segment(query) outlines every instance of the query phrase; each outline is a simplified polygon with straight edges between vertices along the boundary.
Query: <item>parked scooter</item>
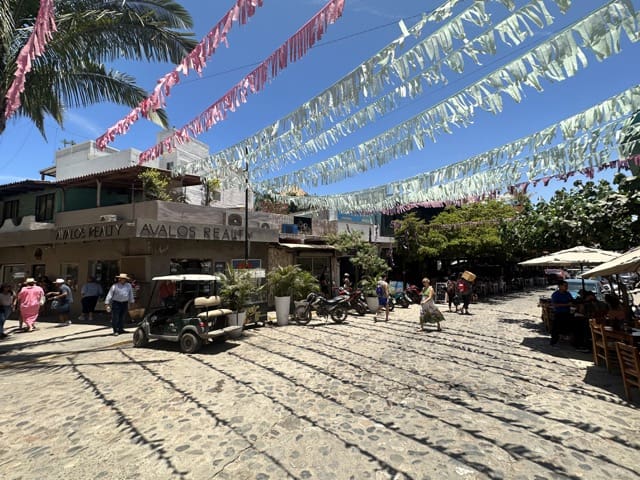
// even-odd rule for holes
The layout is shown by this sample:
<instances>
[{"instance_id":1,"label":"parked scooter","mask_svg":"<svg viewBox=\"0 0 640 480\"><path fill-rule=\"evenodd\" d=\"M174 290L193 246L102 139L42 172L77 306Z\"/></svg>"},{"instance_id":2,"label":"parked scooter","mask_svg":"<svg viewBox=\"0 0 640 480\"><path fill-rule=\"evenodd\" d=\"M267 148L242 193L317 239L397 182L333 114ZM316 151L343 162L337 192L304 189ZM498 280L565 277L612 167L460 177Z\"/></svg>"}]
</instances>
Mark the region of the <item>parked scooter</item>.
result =
<instances>
[{"instance_id":1,"label":"parked scooter","mask_svg":"<svg viewBox=\"0 0 640 480\"><path fill-rule=\"evenodd\" d=\"M411 301L413 303L420 303L421 301L421 292L419 288L415 285L410 284L406 287L405 292L407 296Z\"/></svg>"},{"instance_id":2,"label":"parked scooter","mask_svg":"<svg viewBox=\"0 0 640 480\"><path fill-rule=\"evenodd\" d=\"M363 315L369 312L369 309L361 289L353 289L350 291L341 287L340 287L337 293L341 296L347 296L348 309L352 309L356 311L359 315Z\"/></svg>"},{"instance_id":3,"label":"parked scooter","mask_svg":"<svg viewBox=\"0 0 640 480\"><path fill-rule=\"evenodd\" d=\"M335 323L341 323L346 319L348 307L348 296L338 296L331 299L327 299L319 293L310 293L307 297L303 304L296 306L294 313L294 320L300 325L307 325L311 319L312 310L316 310L318 316L326 318L330 316Z\"/></svg>"},{"instance_id":4,"label":"parked scooter","mask_svg":"<svg viewBox=\"0 0 640 480\"><path fill-rule=\"evenodd\" d=\"M402 291L398 291L393 295L393 299L395 303L396 304L403 308L408 308L413 302L411 298L404 292Z\"/></svg>"}]
</instances>

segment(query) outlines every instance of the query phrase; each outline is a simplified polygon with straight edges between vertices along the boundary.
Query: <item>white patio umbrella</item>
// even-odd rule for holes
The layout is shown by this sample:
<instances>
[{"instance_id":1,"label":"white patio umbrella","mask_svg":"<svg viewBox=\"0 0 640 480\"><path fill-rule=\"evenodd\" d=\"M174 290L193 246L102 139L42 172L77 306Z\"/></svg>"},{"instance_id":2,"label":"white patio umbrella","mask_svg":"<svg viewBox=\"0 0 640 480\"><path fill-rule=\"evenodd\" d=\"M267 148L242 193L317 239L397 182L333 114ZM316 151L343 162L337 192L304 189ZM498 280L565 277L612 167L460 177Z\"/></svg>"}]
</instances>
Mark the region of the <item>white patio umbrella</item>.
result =
<instances>
[{"instance_id":1,"label":"white patio umbrella","mask_svg":"<svg viewBox=\"0 0 640 480\"><path fill-rule=\"evenodd\" d=\"M521 262L518 264L525 266L571 266L598 265L621 256L616 252L581 246L577 246L572 248L563 250L546 255Z\"/></svg>"},{"instance_id":2,"label":"white patio umbrella","mask_svg":"<svg viewBox=\"0 0 640 480\"><path fill-rule=\"evenodd\" d=\"M543 256L520 262L519 265L528 266L578 266L582 272L584 265L598 265L618 257L620 254L616 252L581 246L577 246L572 248L563 250ZM582 288L585 289L584 279L584 275L582 275Z\"/></svg>"},{"instance_id":3,"label":"white patio umbrella","mask_svg":"<svg viewBox=\"0 0 640 480\"><path fill-rule=\"evenodd\" d=\"M621 273L636 272L640 267L640 247L636 247L624 253L619 255L615 258L599 265L583 273L583 277L588 277L607 276Z\"/></svg>"}]
</instances>

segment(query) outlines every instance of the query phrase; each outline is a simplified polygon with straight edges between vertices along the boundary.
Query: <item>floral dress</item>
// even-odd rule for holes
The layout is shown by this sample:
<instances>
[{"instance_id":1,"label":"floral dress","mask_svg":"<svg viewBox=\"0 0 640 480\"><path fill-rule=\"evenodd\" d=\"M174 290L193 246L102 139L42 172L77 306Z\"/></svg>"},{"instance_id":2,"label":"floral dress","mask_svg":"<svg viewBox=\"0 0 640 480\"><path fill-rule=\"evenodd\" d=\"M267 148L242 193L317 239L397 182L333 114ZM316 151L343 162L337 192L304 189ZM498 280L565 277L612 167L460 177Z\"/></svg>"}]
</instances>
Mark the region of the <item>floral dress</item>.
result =
<instances>
[{"instance_id":1,"label":"floral dress","mask_svg":"<svg viewBox=\"0 0 640 480\"><path fill-rule=\"evenodd\" d=\"M428 287L423 289L421 293L422 301L421 300L420 323L421 327L425 323L437 323L439 329L439 322L444 321L444 316L435 304L433 286Z\"/></svg>"}]
</instances>

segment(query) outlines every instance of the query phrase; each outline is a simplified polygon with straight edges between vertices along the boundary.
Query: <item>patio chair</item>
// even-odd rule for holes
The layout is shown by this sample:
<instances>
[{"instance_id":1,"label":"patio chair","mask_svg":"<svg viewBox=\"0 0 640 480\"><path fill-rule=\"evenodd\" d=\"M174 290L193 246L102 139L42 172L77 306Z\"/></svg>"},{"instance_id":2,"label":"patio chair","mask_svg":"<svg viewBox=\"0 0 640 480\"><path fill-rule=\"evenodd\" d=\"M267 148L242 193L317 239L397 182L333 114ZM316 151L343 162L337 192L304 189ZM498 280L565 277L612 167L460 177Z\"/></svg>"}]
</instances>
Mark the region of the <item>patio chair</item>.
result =
<instances>
[{"instance_id":1,"label":"patio chair","mask_svg":"<svg viewBox=\"0 0 640 480\"><path fill-rule=\"evenodd\" d=\"M615 342L610 341L607 339L606 332L603 325L597 323L595 319L590 319L589 324L591 332L592 342L593 358L595 365L600 366L602 361L610 373L613 369L613 368L618 366L617 356Z\"/></svg>"},{"instance_id":2,"label":"patio chair","mask_svg":"<svg viewBox=\"0 0 640 480\"><path fill-rule=\"evenodd\" d=\"M630 387L640 388L640 355L637 347L634 347L621 342L617 342L616 345L617 354L621 370L625 394L628 401L632 400Z\"/></svg>"}]
</instances>

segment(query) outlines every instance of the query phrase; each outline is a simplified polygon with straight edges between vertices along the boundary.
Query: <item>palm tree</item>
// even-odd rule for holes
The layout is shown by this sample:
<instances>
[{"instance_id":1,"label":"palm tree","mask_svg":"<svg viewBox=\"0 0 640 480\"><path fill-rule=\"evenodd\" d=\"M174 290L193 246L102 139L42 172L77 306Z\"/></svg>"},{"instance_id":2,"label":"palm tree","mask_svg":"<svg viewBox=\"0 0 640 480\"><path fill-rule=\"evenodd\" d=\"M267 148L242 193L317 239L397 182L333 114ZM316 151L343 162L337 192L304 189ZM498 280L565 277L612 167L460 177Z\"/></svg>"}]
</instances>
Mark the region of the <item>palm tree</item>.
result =
<instances>
[{"instance_id":1,"label":"palm tree","mask_svg":"<svg viewBox=\"0 0 640 480\"><path fill-rule=\"evenodd\" d=\"M44 121L48 114L62 127L65 108L83 107L102 102L107 102L134 107L147 96L147 92L137 85L133 76L106 67L105 63L119 59L178 63L196 44L192 32L186 32L193 27L192 17L182 6L171 0L55 0L55 18L57 29L42 56L35 59L31 72L27 74L24 92L21 96L21 105L16 114L30 119L45 138ZM39 7L39 0L0 0L0 112L4 112L7 92L13 80L16 69L16 57L30 36ZM160 111L157 116L163 126L168 127L166 114ZM6 128L6 119L0 114L0 135Z\"/></svg>"}]
</instances>

